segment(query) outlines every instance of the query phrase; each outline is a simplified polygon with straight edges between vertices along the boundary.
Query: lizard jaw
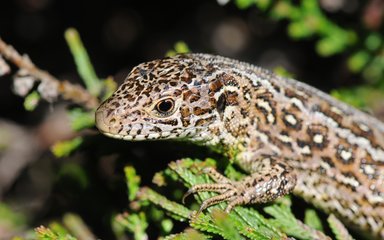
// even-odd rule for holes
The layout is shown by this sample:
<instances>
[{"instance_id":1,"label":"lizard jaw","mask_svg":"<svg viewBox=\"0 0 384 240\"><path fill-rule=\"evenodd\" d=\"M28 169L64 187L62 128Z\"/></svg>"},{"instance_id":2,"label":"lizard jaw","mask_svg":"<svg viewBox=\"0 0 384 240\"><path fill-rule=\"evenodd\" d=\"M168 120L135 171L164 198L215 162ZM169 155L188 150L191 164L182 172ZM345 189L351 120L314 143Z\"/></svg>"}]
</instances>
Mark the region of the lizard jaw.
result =
<instances>
[{"instance_id":1,"label":"lizard jaw","mask_svg":"<svg viewBox=\"0 0 384 240\"><path fill-rule=\"evenodd\" d=\"M112 138L130 141L138 141L164 139L171 134L170 132L154 133L153 133L146 135L141 134L135 135L128 135L116 134L105 132L101 132L105 135Z\"/></svg>"},{"instance_id":2,"label":"lizard jaw","mask_svg":"<svg viewBox=\"0 0 384 240\"><path fill-rule=\"evenodd\" d=\"M130 141L138 141L149 140L164 139L168 138L174 134L169 131L165 131L157 132L151 131L151 126L148 126L148 124L143 124L139 123L122 127L119 125L122 124L118 121L110 122L112 121L106 121L105 115L105 111L99 107L95 114L95 124L99 131L105 135L109 137Z\"/></svg>"}]
</instances>

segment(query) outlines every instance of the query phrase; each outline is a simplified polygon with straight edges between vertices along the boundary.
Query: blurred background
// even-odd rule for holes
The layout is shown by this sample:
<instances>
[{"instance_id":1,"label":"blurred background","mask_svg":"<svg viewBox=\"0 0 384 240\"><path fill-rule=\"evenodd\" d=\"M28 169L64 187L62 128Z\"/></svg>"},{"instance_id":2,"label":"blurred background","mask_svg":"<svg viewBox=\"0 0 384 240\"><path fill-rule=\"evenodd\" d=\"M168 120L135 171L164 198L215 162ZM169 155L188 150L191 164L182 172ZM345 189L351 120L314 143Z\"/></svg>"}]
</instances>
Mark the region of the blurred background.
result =
<instances>
[{"instance_id":1,"label":"blurred background","mask_svg":"<svg viewBox=\"0 0 384 240\"><path fill-rule=\"evenodd\" d=\"M82 84L63 34L68 27L75 27L79 32L97 73L102 78L112 76L119 85L132 67L142 62L162 57L180 41L185 42L191 51L217 54L245 61L291 76L339 97L380 117L384 111L382 97L384 66L382 37L383 1L379 0L260 1L244 0L233 1L219 0L170 1L66 0L10 0L0 2L0 37L19 51L28 55L36 65L59 78ZM166 166L167 162L186 156L205 157L204 153L192 147L185 148L182 144L152 143L127 143L103 137L93 128L80 133L87 137L80 149L67 157L57 158L50 152L50 146L60 140L70 139L79 134L71 130L66 112L67 103L40 103L34 111L26 111L23 106L24 99L12 93L12 74L0 77L0 240L16 234L22 234L32 228L61 218L66 212L73 212L80 215L96 236L105 239L112 239L116 237L110 227L111 217L127 208L127 204L123 165L134 164L142 177L143 185L150 184L153 174Z\"/></svg>"}]
</instances>

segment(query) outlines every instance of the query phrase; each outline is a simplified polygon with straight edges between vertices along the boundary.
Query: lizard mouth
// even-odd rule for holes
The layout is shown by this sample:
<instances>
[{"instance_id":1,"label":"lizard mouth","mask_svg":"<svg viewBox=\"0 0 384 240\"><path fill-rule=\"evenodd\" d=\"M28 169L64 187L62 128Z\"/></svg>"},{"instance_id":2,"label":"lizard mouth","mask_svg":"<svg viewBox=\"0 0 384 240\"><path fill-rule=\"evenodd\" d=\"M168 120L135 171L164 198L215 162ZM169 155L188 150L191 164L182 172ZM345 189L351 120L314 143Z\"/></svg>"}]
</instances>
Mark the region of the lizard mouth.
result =
<instances>
[{"instance_id":1,"label":"lizard mouth","mask_svg":"<svg viewBox=\"0 0 384 240\"><path fill-rule=\"evenodd\" d=\"M199 127L191 127L181 128L173 126L168 126L160 127L154 123L147 121L143 121L129 122L123 123L112 116L113 117L106 117L107 113L103 108L99 108L95 114L95 124L99 131L105 135L113 138L131 141L155 140L168 139L172 139L193 138L199 130Z\"/></svg>"},{"instance_id":2,"label":"lizard mouth","mask_svg":"<svg viewBox=\"0 0 384 240\"><path fill-rule=\"evenodd\" d=\"M118 128L118 122L115 120L106 122L105 113L105 111L101 108L100 108L96 111L95 116L95 123L96 127L103 133L106 134L110 134L114 131L112 130Z\"/></svg>"},{"instance_id":3,"label":"lizard mouth","mask_svg":"<svg viewBox=\"0 0 384 240\"><path fill-rule=\"evenodd\" d=\"M103 134L109 137L125 140L132 141L152 140L157 139L164 139L171 135L171 133L169 132L153 133L145 135L143 134L130 135L116 134L111 133L102 131Z\"/></svg>"},{"instance_id":4,"label":"lizard mouth","mask_svg":"<svg viewBox=\"0 0 384 240\"><path fill-rule=\"evenodd\" d=\"M113 118L111 120L107 120L105 116L105 111L98 109L95 114L95 123L100 132L109 137L119 139L132 141L136 141L156 139L163 139L167 138L173 134L169 131L151 131L154 127L145 123L137 123L131 124L123 127L121 123Z\"/></svg>"}]
</instances>

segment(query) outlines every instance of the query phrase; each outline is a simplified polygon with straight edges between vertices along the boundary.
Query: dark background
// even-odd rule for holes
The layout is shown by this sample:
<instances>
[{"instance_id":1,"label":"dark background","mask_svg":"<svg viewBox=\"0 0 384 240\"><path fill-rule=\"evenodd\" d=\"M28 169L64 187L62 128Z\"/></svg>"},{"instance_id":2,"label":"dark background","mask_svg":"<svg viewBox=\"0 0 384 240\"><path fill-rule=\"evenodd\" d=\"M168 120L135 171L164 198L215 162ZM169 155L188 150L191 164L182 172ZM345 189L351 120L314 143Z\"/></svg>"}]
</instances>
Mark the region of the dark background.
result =
<instances>
[{"instance_id":1,"label":"dark background","mask_svg":"<svg viewBox=\"0 0 384 240\"><path fill-rule=\"evenodd\" d=\"M185 1L135 1L13 0L0 2L0 37L19 51L28 55L36 65L59 78L81 83L72 57L64 39L63 32L71 26L78 30L87 49L98 75L103 78L112 75L119 84L132 67L144 61L160 58L180 40L185 41L193 52L202 52L222 55L259 65L270 69L281 66L301 80L326 91L343 86L355 85L360 79L350 74L345 67L346 56L342 54L324 58L318 56L314 48L314 39L295 41L288 37L286 31L287 21L270 21L268 16L254 7L240 11L232 2L222 7L215 0ZM113 236L108 225L110 214L123 211L128 205L122 169L125 164L134 164L143 180L143 184L151 184L151 178L155 172L165 167L168 162L184 156L205 156L201 149L191 147L185 148L183 144L155 143L126 143L100 136L96 130L90 131L90 136L80 151L73 156L56 160L49 151L47 146L54 140L46 140L47 134L56 135L58 130L52 126L43 124L49 116L57 113L61 105L42 103L34 112L27 112L23 107L23 98L16 96L12 93L12 79L9 75L0 78L0 119L22 128L31 139L39 142L34 156L16 175L7 188L1 191L0 199L16 208L27 216L29 226L34 227L59 218L66 212L70 211L80 214L96 235L104 239L109 239ZM355 8L347 11L341 10L337 13L325 12L334 21L346 27L360 23L350 19L359 12L359 2L355 1ZM85 185L79 185L79 178L67 177L66 172L72 165L81 165L87 177ZM135 159L142 159L140 163L134 162Z\"/></svg>"},{"instance_id":2,"label":"dark background","mask_svg":"<svg viewBox=\"0 0 384 240\"><path fill-rule=\"evenodd\" d=\"M100 77L115 75L117 81L121 81L128 70L138 63L156 58L163 57L167 50L171 49L176 41L184 40L193 52L205 52L223 55L260 65L272 69L276 66L283 66L301 80L326 90L330 90L348 82L345 75L342 56L319 58L314 51L314 42L310 40L300 41L291 40L286 33L286 23L269 20L267 16L254 7L240 11L232 2L223 7L212 0L174 2L170 1L82 1L68 0L64 1L44 0L14 0L2 2L0 10L0 36L23 53L27 53L37 65L58 77L78 81L74 63L64 40L63 33L68 27L74 27L79 31L97 72ZM20 114L25 114L18 98L13 96L9 90L12 81L3 78L0 84L0 101L3 117L10 118L27 124L31 123L29 118L20 118ZM341 23L348 24L348 14L344 14Z\"/></svg>"}]
</instances>

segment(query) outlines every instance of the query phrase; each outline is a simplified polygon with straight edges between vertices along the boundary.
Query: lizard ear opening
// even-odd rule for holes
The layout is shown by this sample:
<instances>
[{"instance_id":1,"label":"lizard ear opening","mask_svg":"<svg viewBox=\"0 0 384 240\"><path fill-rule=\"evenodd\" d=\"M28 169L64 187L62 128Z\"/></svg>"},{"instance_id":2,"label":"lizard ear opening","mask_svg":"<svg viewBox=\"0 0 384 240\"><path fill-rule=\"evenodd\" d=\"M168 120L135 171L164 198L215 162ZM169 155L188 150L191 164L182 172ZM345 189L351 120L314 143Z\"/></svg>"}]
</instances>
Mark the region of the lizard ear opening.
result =
<instances>
[{"instance_id":1,"label":"lizard ear opening","mask_svg":"<svg viewBox=\"0 0 384 240\"><path fill-rule=\"evenodd\" d=\"M217 102L216 105L217 110L221 116L224 112L225 108L227 104L225 103L227 103L225 93L222 93L219 97Z\"/></svg>"}]
</instances>

